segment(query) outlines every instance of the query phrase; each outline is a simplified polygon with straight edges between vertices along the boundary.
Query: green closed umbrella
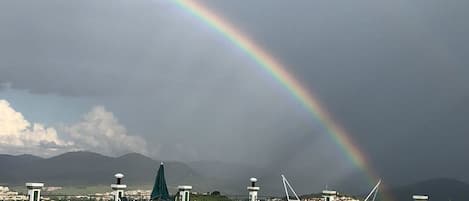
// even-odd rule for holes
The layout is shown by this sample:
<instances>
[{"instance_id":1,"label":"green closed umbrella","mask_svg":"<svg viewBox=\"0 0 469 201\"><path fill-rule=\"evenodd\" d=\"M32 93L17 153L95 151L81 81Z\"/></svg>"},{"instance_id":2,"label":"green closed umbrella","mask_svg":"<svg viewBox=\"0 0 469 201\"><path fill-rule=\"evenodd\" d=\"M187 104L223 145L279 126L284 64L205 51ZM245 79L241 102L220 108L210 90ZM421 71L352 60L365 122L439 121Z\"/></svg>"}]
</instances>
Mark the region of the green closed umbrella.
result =
<instances>
[{"instance_id":1,"label":"green closed umbrella","mask_svg":"<svg viewBox=\"0 0 469 201\"><path fill-rule=\"evenodd\" d=\"M151 200L165 201L169 201L171 200L170 197L165 180L164 169L163 163L161 163L156 177L155 182L151 195Z\"/></svg>"}]
</instances>

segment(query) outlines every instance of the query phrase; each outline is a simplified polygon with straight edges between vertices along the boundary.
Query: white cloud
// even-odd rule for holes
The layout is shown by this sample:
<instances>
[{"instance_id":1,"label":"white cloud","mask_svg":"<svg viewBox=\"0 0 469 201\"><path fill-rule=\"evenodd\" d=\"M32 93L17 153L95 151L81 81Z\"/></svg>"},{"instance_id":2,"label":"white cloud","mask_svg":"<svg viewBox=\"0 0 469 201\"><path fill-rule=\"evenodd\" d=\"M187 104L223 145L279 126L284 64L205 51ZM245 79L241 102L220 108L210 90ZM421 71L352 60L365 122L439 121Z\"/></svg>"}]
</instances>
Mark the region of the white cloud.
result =
<instances>
[{"instance_id":1,"label":"white cloud","mask_svg":"<svg viewBox=\"0 0 469 201\"><path fill-rule=\"evenodd\" d=\"M79 147L86 150L90 150L109 155L118 155L130 152L136 152L144 154L147 154L146 142L141 137L128 135L126 128L120 124L114 115L101 106L96 106L89 112L83 116L82 120L78 123L68 126L63 129L64 133L68 134L72 141Z\"/></svg>"},{"instance_id":2,"label":"white cloud","mask_svg":"<svg viewBox=\"0 0 469 201\"><path fill-rule=\"evenodd\" d=\"M59 139L56 129L49 127L45 127L44 125L37 123L31 123L25 119L22 114L14 110L6 100L0 100L0 150L5 153L21 153L23 152L41 155L50 155L57 151L57 148L64 147L69 147L73 146L73 143Z\"/></svg>"},{"instance_id":3,"label":"white cloud","mask_svg":"<svg viewBox=\"0 0 469 201\"><path fill-rule=\"evenodd\" d=\"M125 127L119 123L113 114L101 106L94 107L91 111L85 114L80 122L73 124L63 126L59 128L47 127L39 123L30 123L21 113L14 110L6 100L0 100L0 152L12 154L25 153L33 154L43 156L48 156L74 150L86 150L114 156L130 152L136 152L144 154L148 154L146 143L141 137L129 135Z\"/></svg>"}]
</instances>

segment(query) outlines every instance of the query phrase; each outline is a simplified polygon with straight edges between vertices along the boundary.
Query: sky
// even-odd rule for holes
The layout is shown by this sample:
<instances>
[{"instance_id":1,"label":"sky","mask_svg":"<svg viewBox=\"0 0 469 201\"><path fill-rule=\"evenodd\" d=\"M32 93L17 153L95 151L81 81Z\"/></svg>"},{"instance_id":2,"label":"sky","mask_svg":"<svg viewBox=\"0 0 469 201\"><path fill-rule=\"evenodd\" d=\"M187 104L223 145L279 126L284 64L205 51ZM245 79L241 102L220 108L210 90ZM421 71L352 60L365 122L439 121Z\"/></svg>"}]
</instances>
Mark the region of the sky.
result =
<instances>
[{"instance_id":1,"label":"sky","mask_svg":"<svg viewBox=\"0 0 469 201\"><path fill-rule=\"evenodd\" d=\"M113 156L135 151L158 159L185 161L212 160L241 163L263 168L276 167L287 172L306 173L312 170L320 173L316 183L335 182L361 173L357 168L296 99L244 53L215 31L170 1L157 0L77 1L22 1L6 0L0 2L0 134L0 152L10 154L28 153L48 157L69 151L86 150ZM261 0L252 2L207 0L199 2L232 24L285 65L286 70L294 75L305 88L313 92L338 123L346 129L380 175L394 182L415 181L432 177L448 177L469 181L467 153L469 142L467 118L469 111L469 45L468 2L430 0L381 2L368 0L348 1L273 1Z\"/></svg>"}]
</instances>

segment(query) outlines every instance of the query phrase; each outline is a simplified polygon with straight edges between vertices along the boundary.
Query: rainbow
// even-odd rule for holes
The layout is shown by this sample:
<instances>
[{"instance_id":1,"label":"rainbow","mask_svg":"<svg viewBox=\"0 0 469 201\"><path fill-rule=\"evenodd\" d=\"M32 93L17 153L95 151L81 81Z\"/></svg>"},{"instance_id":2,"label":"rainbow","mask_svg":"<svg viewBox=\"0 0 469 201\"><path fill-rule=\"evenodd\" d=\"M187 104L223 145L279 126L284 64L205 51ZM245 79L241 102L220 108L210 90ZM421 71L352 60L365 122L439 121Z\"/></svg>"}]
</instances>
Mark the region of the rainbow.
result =
<instances>
[{"instance_id":1,"label":"rainbow","mask_svg":"<svg viewBox=\"0 0 469 201\"><path fill-rule=\"evenodd\" d=\"M375 184L378 179L377 175L367 160L366 156L353 141L342 127L333 121L331 116L321 105L318 99L295 79L292 74L286 71L284 66L267 52L257 45L244 34L238 30L232 25L199 3L193 0L173 0L177 5L197 18L221 34L233 44L244 52L262 68L266 72L274 78L300 102L323 126L329 136L335 141L338 146L356 166L366 172L371 182Z\"/></svg>"}]
</instances>

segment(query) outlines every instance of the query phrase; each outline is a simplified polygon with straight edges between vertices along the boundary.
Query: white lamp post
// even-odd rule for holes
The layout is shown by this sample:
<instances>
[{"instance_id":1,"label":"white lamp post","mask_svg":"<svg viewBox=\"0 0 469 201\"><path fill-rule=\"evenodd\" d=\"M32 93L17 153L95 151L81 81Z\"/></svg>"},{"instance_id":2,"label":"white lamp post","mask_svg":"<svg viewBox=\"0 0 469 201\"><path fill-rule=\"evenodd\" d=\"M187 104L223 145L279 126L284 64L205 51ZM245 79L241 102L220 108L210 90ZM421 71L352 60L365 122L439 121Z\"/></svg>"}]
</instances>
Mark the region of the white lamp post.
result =
<instances>
[{"instance_id":1,"label":"white lamp post","mask_svg":"<svg viewBox=\"0 0 469 201\"><path fill-rule=\"evenodd\" d=\"M44 183L34 183L30 182L32 183L27 183L25 184L28 190L29 201L40 201L40 192L42 188L44 185Z\"/></svg>"},{"instance_id":2,"label":"white lamp post","mask_svg":"<svg viewBox=\"0 0 469 201\"><path fill-rule=\"evenodd\" d=\"M323 192L322 190L322 195L325 201L335 201L337 195L337 191L325 190Z\"/></svg>"},{"instance_id":3,"label":"white lamp post","mask_svg":"<svg viewBox=\"0 0 469 201\"><path fill-rule=\"evenodd\" d=\"M249 201L257 201L258 196L258 192L260 189L261 188L256 186L257 179L253 177L254 178L250 178L251 186L248 186L247 189L249 192Z\"/></svg>"},{"instance_id":4,"label":"white lamp post","mask_svg":"<svg viewBox=\"0 0 469 201\"><path fill-rule=\"evenodd\" d=\"M124 195L124 190L125 190L127 186L126 185L121 183L124 176L122 173L118 173L114 175L116 179L116 184L111 184L111 187L113 191L114 197L114 201L120 201L120 200Z\"/></svg>"},{"instance_id":5,"label":"white lamp post","mask_svg":"<svg viewBox=\"0 0 469 201\"><path fill-rule=\"evenodd\" d=\"M189 201L190 193L190 192L192 188L192 186L182 185L184 186L178 186L179 195L178 198L179 196L179 201Z\"/></svg>"}]
</instances>

